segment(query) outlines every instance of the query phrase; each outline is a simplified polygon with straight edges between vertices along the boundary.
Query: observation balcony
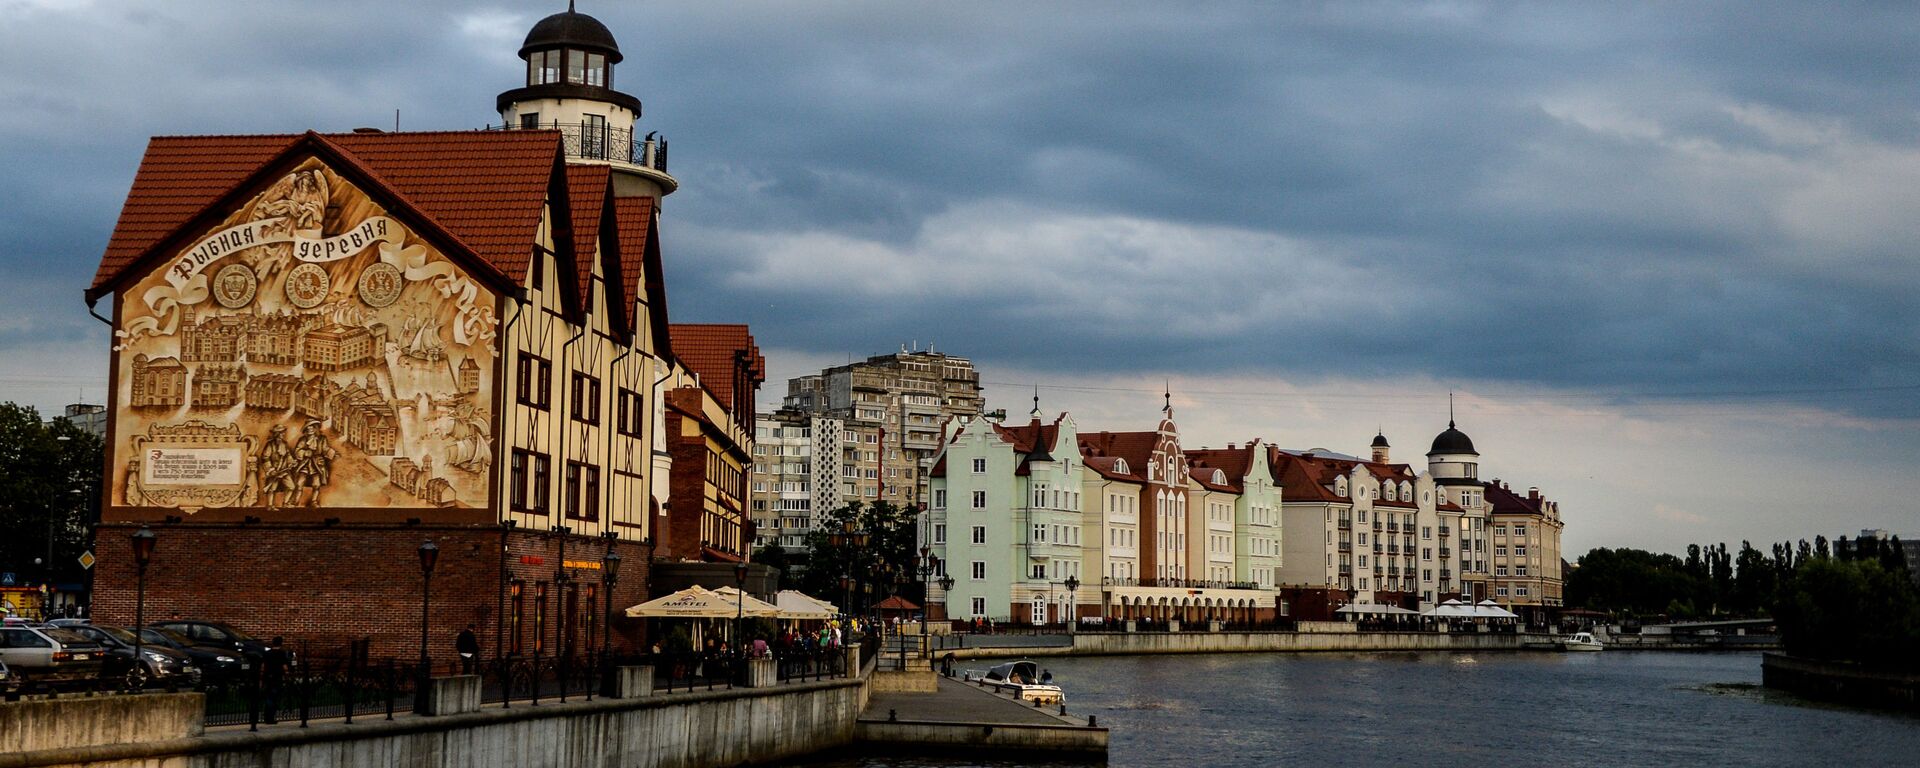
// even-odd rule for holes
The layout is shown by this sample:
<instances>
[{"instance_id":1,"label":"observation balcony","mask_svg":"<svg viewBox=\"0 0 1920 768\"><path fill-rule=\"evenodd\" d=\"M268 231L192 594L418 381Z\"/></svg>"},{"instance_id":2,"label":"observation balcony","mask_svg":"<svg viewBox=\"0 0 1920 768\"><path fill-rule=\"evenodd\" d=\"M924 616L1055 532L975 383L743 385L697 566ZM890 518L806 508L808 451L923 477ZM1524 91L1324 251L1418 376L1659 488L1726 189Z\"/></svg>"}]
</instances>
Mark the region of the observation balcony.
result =
<instances>
[{"instance_id":1,"label":"observation balcony","mask_svg":"<svg viewBox=\"0 0 1920 768\"><path fill-rule=\"evenodd\" d=\"M567 123L552 121L536 125L487 125L486 130L553 130L561 133L563 152L569 161L605 162L619 168L637 171L662 186L663 192L669 193L678 188L678 181L667 173L668 148L666 139L653 132L636 140L631 130L618 128L603 124Z\"/></svg>"}]
</instances>

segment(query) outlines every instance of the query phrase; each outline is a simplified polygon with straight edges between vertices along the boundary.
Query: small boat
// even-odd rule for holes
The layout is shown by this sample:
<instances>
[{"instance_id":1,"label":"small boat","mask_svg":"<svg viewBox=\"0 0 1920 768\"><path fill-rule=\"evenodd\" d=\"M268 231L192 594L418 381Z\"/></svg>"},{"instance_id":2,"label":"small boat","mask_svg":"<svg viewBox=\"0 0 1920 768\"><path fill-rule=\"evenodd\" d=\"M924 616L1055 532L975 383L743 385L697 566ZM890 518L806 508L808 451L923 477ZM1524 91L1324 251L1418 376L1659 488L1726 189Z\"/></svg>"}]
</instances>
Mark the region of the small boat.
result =
<instances>
[{"instance_id":1,"label":"small boat","mask_svg":"<svg viewBox=\"0 0 1920 768\"><path fill-rule=\"evenodd\" d=\"M1042 682L1041 673L1036 663L1031 661L1019 661L998 665L988 670L978 678L985 685L1000 691L1010 693L1023 701L1044 704L1064 704L1064 694L1061 688L1048 682Z\"/></svg>"},{"instance_id":2,"label":"small boat","mask_svg":"<svg viewBox=\"0 0 1920 768\"><path fill-rule=\"evenodd\" d=\"M1562 651L1600 651L1604 649L1605 645L1590 632L1578 632L1561 641Z\"/></svg>"}]
</instances>

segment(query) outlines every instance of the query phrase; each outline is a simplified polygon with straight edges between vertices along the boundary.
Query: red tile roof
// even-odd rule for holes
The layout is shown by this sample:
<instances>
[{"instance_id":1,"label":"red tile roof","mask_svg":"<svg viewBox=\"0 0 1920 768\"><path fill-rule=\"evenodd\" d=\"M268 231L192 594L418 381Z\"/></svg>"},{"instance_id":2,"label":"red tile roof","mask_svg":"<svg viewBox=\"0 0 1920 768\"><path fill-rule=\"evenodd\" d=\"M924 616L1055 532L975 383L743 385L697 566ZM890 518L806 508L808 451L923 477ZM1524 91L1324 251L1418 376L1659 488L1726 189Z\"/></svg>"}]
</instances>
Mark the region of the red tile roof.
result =
<instances>
[{"instance_id":1,"label":"red tile roof","mask_svg":"<svg viewBox=\"0 0 1920 768\"><path fill-rule=\"evenodd\" d=\"M1531 498L1515 493L1508 488L1496 482L1486 482L1481 484L1486 488L1485 498L1491 507L1492 512L1503 514L1520 514L1543 515L1540 504L1544 497Z\"/></svg>"},{"instance_id":2,"label":"red tile roof","mask_svg":"<svg viewBox=\"0 0 1920 768\"><path fill-rule=\"evenodd\" d=\"M732 410L739 401L751 405L752 391L765 379L765 361L745 324L672 324L669 328L675 359L700 377L700 382L713 393L716 400ZM743 356L746 368L745 381L749 389L743 402L736 400L735 385L736 364ZM737 419L751 414L734 413Z\"/></svg>"},{"instance_id":3,"label":"red tile roof","mask_svg":"<svg viewBox=\"0 0 1920 768\"><path fill-rule=\"evenodd\" d=\"M601 165L568 165L565 170L568 189L568 202L572 228L579 307L586 311L592 311L592 274L607 202L612 196L610 167ZM609 293L607 304L611 311L620 312L621 297L628 294L622 289L619 293ZM607 285L611 288L618 285L609 273Z\"/></svg>"},{"instance_id":4,"label":"red tile roof","mask_svg":"<svg viewBox=\"0 0 1920 768\"><path fill-rule=\"evenodd\" d=\"M671 357L670 334L666 325L667 311L660 255L656 235L657 221L657 207L654 198L616 198L615 208L621 288L631 297L644 295L652 318L657 354ZM622 307L628 334L637 333L637 315L630 309L634 298L629 298Z\"/></svg>"},{"instance_id":5,"label":"red tile roof","mask_svg":"<svg viewBox=\"0 0 1920 768\"><path fill-rule=\"evenodd\" d=\"M1244 479L1255 459L1253 454L1259 448L1252 442L1243 447L1223 449L1201 449L1185 451L1190 465L1197 471L1205 470L1210 478L1212 469L1218 468L1225 474L1231 490L1241 492L1244 486Z\"/></svg>"},{"instance_id":6,"label":"red tile roof","mask_svg":"<svg viewBox=\"0 0 1920 768\"><path fill-rule=\"evenodd\" d=\"M1272 450L1268 453L1272 471L1282 488L1283 498L1288 501L1322 501L1338 503L1351 503L1351 488L1348 496L1339 496L1332 491L1337 476L1349 474L1355 466L1364 466L1372 477L1384 481L1413 483L1417 476L1408 464L1390 464ZM1417 504L1410 500L1375 498L1372 504L1377 507L1416 508ZM1456 504L1438 504L1439 509L1460 509Z\"/></svg>"},{"instance_id":7,"label":"red tile roof","mask_svg":"<svg viewBox=\"0 0 1920 768\"><path fill-rule=\"evenodd\" d=\"M366 172L475 255L517 284L524 279L544 204L561 163L560 135L553 131L526 130L491 132L447 132L155 137L150 141L98 269L90 294L98 297L129 266L226 197L234 195L267 164L302 145L321 151L336 151L351 165Z\"/></svg>"}]
</instances>

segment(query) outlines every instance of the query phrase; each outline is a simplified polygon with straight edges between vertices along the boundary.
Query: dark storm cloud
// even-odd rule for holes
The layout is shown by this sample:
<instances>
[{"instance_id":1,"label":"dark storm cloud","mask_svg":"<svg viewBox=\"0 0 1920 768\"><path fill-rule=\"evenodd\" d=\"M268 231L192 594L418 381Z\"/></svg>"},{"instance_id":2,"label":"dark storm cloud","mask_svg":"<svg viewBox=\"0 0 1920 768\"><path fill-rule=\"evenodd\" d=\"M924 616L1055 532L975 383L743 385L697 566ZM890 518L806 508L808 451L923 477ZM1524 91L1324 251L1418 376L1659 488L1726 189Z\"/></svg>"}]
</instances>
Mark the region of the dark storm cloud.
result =
<instances>
[{"instance_id":1,"label":"dark storm cloud","mask_svg":"<svg viewBox=\"0 0 1920 768\"><path fill-rule=\"evenodd\" d=\"M1321 376L1414 374L1441 380L1495 379L1598 390L1714 389L1774 382L1837 387L1910 382L1920 350L1913 206L1920 203L1919 14L1900 6L1421 4L646 4L589 2L581 8L609 23L627 54L614 83L646 102L643 129L666 132L684 189L666 202L671 302L677 320L747 320L767 346L855 355L929 337L954 351L1035 369L1245 371ZM491 121L492 96L519 79L518 39L549 4L385 3L79 3L1 0L0 45L15 76L2 85L1 265L71 290L8 289L5 330L87 327L78 300L149 133L333 130L390 123L396 106L410 129L475 127Z\"/></svg>"}]
</instances>

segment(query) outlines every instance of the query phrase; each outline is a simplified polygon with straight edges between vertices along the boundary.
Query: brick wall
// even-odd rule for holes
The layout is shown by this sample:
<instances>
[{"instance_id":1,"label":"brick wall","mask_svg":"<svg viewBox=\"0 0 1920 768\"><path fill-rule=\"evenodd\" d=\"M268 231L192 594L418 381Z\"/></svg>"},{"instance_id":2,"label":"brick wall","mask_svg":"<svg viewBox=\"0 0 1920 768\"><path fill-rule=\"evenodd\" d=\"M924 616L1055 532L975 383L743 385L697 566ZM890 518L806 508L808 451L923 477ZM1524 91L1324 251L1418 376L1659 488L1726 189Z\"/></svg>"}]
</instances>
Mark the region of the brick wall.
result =
<instances>
[{"instance_id":1,"label":"brick wall","mask_svg":"<svg viewBox=\"0 0 1920 768\"><path fill-rule=\"evenodd\" d=\"M668 414L668 447L672 460L669 476L669 507L667 524L661 527L662 556L667 559L702 559L701 523L705 514L706 492L706 466L708 454L705 438L699 435L687 436L681 434L684 417L669 409Z\"/></svg>"},{"instance_id":2,"label":"brick wall","mask_svg":"<svg viewBox=\"0 0 1920 768\"><path fill-rule=\"evenodd\" d=\"M277 635L316 654L343 653L350 641L370 640L369 656L413 659L419 652L422 581L416 548L429 537L441 548L432 580L429 653L436 660L453 661L455 637L462 627L472 623L486 659L493 656L502 589L501 566L502 530L495 528L221 525L180 525L156 526L157 546L147 574L145 620L149 623L175 618L225 621L264 639ZM131 626L135 611L135 571L128 539L134 527L110 524L99 527L93 606L98 621ZM508 571L514 578L552 582L559 559L560 535L516 530L507 537ZM648 547L631 541L619 544L623 563L615 604L622 608L645 600ZM606 549L605 539L567 535L567 559L599 562ZM639 622L614 623L615 633L635 645L641 641ZM575 571L580 582L599 583L598 570ZM548 636L561 603L549 598ZM520 564L522 555L545 559L543 565Z\"/></svg>"}]
</instances>

